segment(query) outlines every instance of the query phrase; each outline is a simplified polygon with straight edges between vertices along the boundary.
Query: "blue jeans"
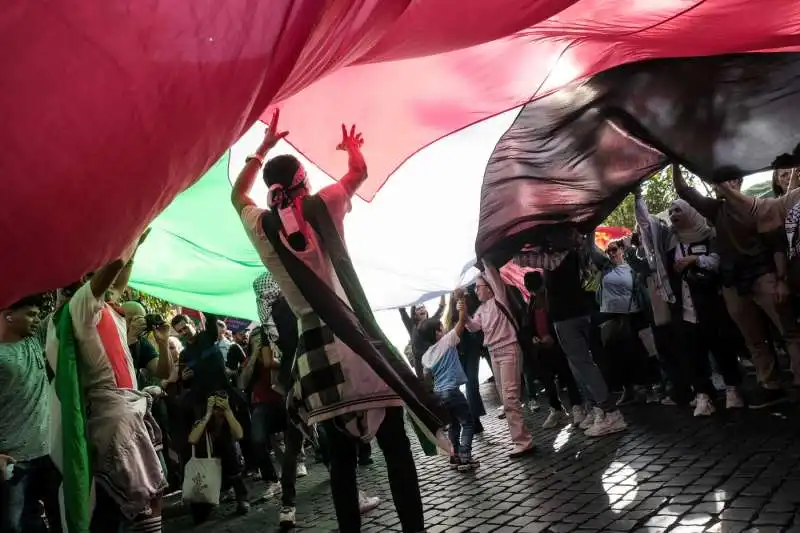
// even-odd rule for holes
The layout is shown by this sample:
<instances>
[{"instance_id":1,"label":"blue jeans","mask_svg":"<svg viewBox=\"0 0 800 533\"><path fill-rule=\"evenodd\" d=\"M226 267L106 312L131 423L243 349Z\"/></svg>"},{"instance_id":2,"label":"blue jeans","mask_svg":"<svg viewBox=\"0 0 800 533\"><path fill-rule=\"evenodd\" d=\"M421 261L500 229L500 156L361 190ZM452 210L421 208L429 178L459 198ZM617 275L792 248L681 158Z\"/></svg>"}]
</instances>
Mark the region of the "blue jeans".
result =
<instances>
[{"instance_id":1,"label":"blue jeans","mask_svg":"<svg viewBox=\"0 0 800 533\"><path fill-rule=\"evenodd\" d=\"M458 388L445 391L436 392L444 407L448 410L451 421L449 429L449 435L454 452L458 456L463 459L471 459L471 453L474 430L474 420L465 396Z\"/></svg>"},{"instance_id":2,"label":"blue jeans","mask_svg":"<svg viewBox=\"0 0 800 533\"><path fill-rule=\"evenodd\" d=\"M58 489L60 482L60 475L48 455L32 460L19 462L14 465L12 477L5 482L5 500L0 511L0 533L43 533L47 531L41 515L40 500L44 502L48 520L51 525L51 531L61 532L61 521L58 509Z\"/></svg>"}]
</instances>

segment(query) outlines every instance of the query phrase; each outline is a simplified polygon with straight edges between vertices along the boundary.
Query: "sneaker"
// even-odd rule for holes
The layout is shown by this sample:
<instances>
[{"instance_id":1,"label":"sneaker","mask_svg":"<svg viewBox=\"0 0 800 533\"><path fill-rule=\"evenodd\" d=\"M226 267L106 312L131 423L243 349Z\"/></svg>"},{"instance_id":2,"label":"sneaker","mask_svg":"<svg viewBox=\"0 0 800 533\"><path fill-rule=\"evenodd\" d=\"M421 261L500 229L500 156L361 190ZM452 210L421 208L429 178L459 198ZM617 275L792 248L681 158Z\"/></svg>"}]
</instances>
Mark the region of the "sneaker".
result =
<instances>
[{"instance_id":1,"label":"sneaker","mask_svg":"<svg viewBox=\"0 0 800 533\"><path fill-rule=\"evenodd\" d=\"M786 392L782 389L768 389L760 387L750 396L749 407L752 409L761 409L789 401Z\"/></svg>"},{"instance_id":2,"label":"sneaker","mask_svg":"<svg viewBox=\"0 0 800 533\"><path fill-rule=\"evenodd\" d=\"M696 396L696 406L694 410L693 416L698 417L706 416L710 416L715 413L715 408L709 396L701 393Z\"/></svg>"},{"instance_id":3,"label":"sneaker","mask_svg":"<svg viewBox=\"0 0 800 533\"><path fill-rule=\"evenodd\" d=\"M359 490L359 510L361 514L366 513L376 508L380 503L380 498L376 496L367 496L363 491Z\"/></svg>"},{"instance_id":4,"label":"sneaker","mask_svg":"<svg viewBox=\"0 0 800 533\"><path fill-rule=\"evenodd\" d=\"M542 426L543 429L551 429L557 427L561 421L563 416L563 412L559 409L550 408L548 416Z\"/></svg>"},{"instance_id":5,"label":"sneaker","mask_svg":"<svg viewBox=\"0 0 800 533\"><path fill-rule=\"evenodd\" d=\"M462 459L457 469L460 472L464 472L476 469L480 466L480 462L471 458L466 459Z\"/></svg>"},{"instance_id":6,"label":"sneaker","mask_svg":"<svg viewBox=\"0 0 800 533\"><path fill-rule=\"evenodd\" d=\"M509 453L508 457L511 459L516 459L524 457L532 454L536 452L536 448L533 444L529 448L522 450L516 451Z\"/></svg>"},{"instance_id":7,"label":"sneaker","mask_svg":"<svg viewBox=\"0 0 800 533\"><path fill-rule=\"evenodd\" d=\"M301 478L307 476L308 474L307 468L305 464L301 463L298 463L296 469L296 474L297 478Z\"/></svg>"},{"instance_id":8,"label":"sneaker","mask_svg":"<svg viewBox=\"0 0 800 533\"><path fill-rule=\"evenodd\" d=\"M458 457L456 456L451 456L449 462L450 469L457 470L461 463Z\"/></svg>"},{"instance_id":9,"label":"sneaker","mask_svg":"<svg viewBox=\"0 0 800 533\"><path fill-rule=\"evenodd\" d=\"M296 523L296 508L293 506L283 506L280 511L279 516L279 520L281 528L291 528L295 527Z\"/></svg>"},{"instance_id":10,"label":"sneaker","mask_svg":"<svg viewBox=\"0 0 800 533\"><path fill-rule=\"evenodd\" d=\"M595 407L592 411L587 414L583 421L579 425L580 430L586 430L593 426L597 418L603 416L603 412L602 409Z\"/></svg>"},{"instance_id":11,"label":"sneaker","mask_svg":"<svg viewBox=\"0 0 800 533\"><path fill-rule=\"evenodd\" d=\"M745 406L743 397L737 387L730 386L726 388L726 400L725 405L726 409L739 409Z\"/></svg>"},{"instance_id":12,"label":"sneaker","mask_svg":"<svg viewBox=\"0 0 800 533\"><path fill-rule=\"evenodd\" d=\"M530 410L530 411L535 412L541 409L541 404L535 399L533 399L529 401L528 406Z\"/></svg>"},{"instance_id":13,"label":"sneaker","mask_svg":"<svg viewBox=\"0 0 800 533\"><path fill-rule=\"evenodd\" d=\"M673 407L679 405L675 401L674 399L669 396L665 396L665 397L661 399L660 404L664 406L669 406Z\"/></svg>"},{"instance_id":14,"label":"sneaker","mask_svg":"<svg viewBox=\"0 0 800 533\"><path fill-rule=\"evenodd\" d=\"M239 501L238 503L237 501L236 514L239 515L245 515L249 513L251 507L249 502L247 501Z\"/></svg>"},{"instance_id":15,"label":"sneaker","mask_svg":"<svg viewBox=\"0 0 800 533\"><path fill-rule=\"evenodd\" d=\"M277 495L281 494L282 490L281 486L279 482L269 482L265 491L263 498L269 500L267 499L271 499Z\"/></svg>"},{"instance_id":16,"label":"sneaker","mask_svg":"<svg viewBox=\"0 0 800 533\"><path fill-rule=\"evenodd\" d=\"M595 418L595 423L584 432L587 437L598 437L622 431L628 427L619 409L614 411L606 413L601 412L601 414Z\"/></svg>"},{"instance_id":17,"label":"sneaker","mask_svg":"<svg viewBox=\"0 0 800 533\"><path fill-rule=\"evenodd\" d=\"M579 405L574 405L571 410L573 419L572 426L579 426L586 419L587 415L586 411L583 406Z\"/></svg>"},{"instance_id":18,"label":"sneaker","mask_svg":"<svg viewBox=\"0 0 800 533\"><path fill-rule=\"evenodd\" d=\"M661 399L660 392L653 387L646 390L645 399L646 404L655 404L660 403Z\"/></svg>"}]
</instances>

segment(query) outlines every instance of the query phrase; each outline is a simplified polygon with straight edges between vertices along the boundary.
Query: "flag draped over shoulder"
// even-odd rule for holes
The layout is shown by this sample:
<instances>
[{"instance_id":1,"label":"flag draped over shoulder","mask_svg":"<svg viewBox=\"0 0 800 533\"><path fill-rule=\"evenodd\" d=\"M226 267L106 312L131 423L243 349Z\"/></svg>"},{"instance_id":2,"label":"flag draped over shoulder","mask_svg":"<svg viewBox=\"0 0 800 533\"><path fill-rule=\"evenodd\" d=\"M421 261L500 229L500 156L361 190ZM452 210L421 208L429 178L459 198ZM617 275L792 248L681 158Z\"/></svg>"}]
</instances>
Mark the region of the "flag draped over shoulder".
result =
<instances>
[{"instance_id":1,"label":"flag draped over shoulder","mask_svg":"<svg viewBox=\"0 0 800 533\"><path fill-rule=\"evenodd\" d=\"M62 469L65 521L68 533L85 533L89 532L90 516L91 471L86 433L86 414L82 388L80 382L78 351L69 305L65 304L56 312L54 319L58 340L58 358L55 376L55 388L61 407L62 446L63 462Z\"/></svg>"}]
</instances>

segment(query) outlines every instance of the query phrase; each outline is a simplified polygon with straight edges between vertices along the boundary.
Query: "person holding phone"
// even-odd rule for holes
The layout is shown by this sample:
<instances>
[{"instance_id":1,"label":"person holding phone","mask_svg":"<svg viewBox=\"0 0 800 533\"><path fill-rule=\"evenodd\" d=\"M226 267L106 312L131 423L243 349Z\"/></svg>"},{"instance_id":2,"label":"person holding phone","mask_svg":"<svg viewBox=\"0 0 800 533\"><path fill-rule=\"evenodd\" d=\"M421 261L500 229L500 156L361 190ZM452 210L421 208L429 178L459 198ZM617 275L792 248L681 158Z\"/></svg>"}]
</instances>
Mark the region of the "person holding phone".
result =
<instances>
[{"instance_id":1,"label":"person holding phone","mask_svg":"<svg viewBox=\"0 0 800 533\"><path fill-rule=\"evenodd\" d=\"M244 470L244 463L239 445L244 436L243 428L234 415L229 402L227 391L217 391L208 398L206 412L203 418L196 422L188 437L189 444L195 447L197 455L202 457L209 456L220 458L222 465L222 491L232 486L237 500L237 514L245 514L249 512L250 506L248 499L248 492L243 480ZM211 505L191 503L191 508L193 517L196 523L206 521L212 509ZM211 444L211 450L206 449L207 443ZM209 439L203 438L207 432Z\"/></svg>"}]
</instances>

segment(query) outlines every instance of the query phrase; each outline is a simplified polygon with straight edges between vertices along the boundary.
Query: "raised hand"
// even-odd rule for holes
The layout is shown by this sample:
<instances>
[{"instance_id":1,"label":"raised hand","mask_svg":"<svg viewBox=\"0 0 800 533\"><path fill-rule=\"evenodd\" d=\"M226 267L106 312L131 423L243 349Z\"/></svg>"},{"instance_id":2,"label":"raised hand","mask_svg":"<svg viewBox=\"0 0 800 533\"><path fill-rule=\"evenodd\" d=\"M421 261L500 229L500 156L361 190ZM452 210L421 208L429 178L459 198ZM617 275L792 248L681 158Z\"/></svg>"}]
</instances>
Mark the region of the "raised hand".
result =
<instances>
[{"instance_id":1,"label":"raised hand","mask_svg":"<svg viewBox=\"0 0 800 533\"><path fill-rule=\"evenodd\" d=\"M273 148L277 143L280 140L288 136L289 132L287 131L279 131L279 109L275 109L266 132L264 140L262 143L262 147L266 150Z\"/></svg>"},{"instance_id":2,"label":"raised hand","mask_svg":"<svg viewBox=\"0 0 800 533\"><path fill-rule=\"evenodd\" d=\"M355 152L360 153L360 149L364 143L363 135L359 132L356 131L356 125L352 125L349 132L345 124L341 124L342 132L342 140L338 146L337 144L337 150L347 151L351 156Z\"/></svg>"}]
</instances>

